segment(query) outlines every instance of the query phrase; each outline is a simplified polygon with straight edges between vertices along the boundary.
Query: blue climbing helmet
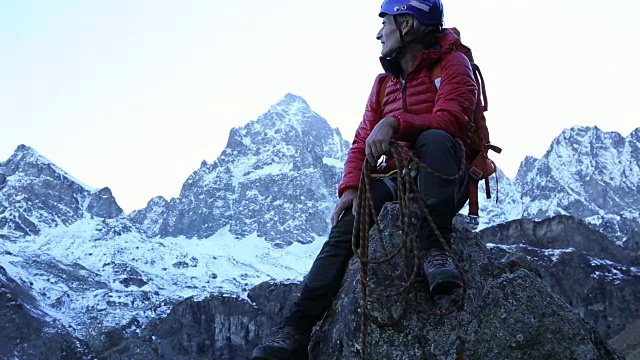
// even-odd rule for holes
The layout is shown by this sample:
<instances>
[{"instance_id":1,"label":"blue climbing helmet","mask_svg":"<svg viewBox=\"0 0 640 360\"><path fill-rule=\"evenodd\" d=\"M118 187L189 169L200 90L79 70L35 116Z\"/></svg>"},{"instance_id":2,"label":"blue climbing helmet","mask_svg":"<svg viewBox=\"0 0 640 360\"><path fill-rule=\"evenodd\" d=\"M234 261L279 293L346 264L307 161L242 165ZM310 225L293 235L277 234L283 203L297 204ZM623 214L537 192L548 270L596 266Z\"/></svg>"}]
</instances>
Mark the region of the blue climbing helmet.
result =
<instances>
[{"instance_id":1,"label":"blue climbing helmet","mask_svg":"<svg viewBox=\"0 0 640 360\"><path fill-rule=\"evenodd\" d=\"M408 14L413 16L422 23L427 26L434 25L442 26L443 22L443 9L441 0L385 0L382 4L379 16L383 17L388 14L391 15Z\"/></svg>"}]
</instances>

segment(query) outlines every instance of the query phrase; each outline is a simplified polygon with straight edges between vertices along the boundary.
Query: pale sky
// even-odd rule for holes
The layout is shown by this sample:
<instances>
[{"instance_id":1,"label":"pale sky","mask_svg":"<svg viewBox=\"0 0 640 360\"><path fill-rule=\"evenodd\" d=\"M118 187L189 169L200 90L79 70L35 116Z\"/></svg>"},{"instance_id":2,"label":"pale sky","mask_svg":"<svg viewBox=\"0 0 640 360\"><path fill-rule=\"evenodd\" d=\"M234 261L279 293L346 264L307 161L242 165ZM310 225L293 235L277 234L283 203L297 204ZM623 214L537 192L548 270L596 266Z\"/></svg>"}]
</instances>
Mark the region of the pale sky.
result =
<instances>
[{"instance_id":1,"label":"pale sky","mask_svg":"<svg viewBox=\"0 0 640 360\"><path fill-rule=\"evenodd\" d=\"M0 0L0 161L6 160L19 144L27 144L87 185L98 188L108 186L125 212L143 208L151 198L160 194L168 199L177 196L184 181L204 160L213 161L226 145L229 130L255 119L288 92L301 96L350 142L360 121L375 75L382 70L378 59L382 45L374 38L382 21L377 16L381 2L369 0L246 0L242 1L194 0L55 0ZM517 0L444 0L445 26L457 26L465 43L470 46L486 80L489 103L487 116L493 142L505 150L493 158L508 176L513 177L525 155L542 156L551 142L563 129L576 125L593 126L627 135L640 125L640 74L638 67L640 52L640 2L628 0L565 0L543 1Z\"/></svg>"}]
</instances>

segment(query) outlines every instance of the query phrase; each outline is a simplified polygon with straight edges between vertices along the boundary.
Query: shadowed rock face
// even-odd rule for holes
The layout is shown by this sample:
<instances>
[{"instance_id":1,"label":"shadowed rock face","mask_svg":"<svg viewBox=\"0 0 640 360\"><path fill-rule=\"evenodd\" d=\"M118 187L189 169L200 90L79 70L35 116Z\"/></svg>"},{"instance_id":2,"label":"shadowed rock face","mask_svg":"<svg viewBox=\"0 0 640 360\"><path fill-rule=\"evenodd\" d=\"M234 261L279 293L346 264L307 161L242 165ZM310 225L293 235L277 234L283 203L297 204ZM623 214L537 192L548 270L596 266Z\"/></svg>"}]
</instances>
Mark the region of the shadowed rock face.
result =
<instances>
[{"instance_id":1,"label":"shadowed rock face","mask_svg":"<svg viewBox=\"0 0 640 360\"><path fill-rule=\"evenodd\" d=\"M102 336L102 343L96 346L96 353L100 359L119 360L129 360L174 359L178 360L233 359L244 360L250 358L253 348L266 341L278 324L286 306L292 301L299 288L299 284L276 284L262 283L250 291L249 298L253 304L237 298L222 296L212 296L201 301L186 300L174 306L166 318L157 320L142 327L135 321L122 327L105 332Z\"/></svg>"},{"instance_id":2,"label":"shadowed rock face","mask_svg":"<svg viewBox=\"0 0 640 360\"><path fill-rule=\"evenodd\" d=\"M112 219L117 217L123 213L122 209L117 204L109 188L104 188L92 193L87 204L86 211L90 214L97 217L108 219Z\"/></svg>"},{"instance_id":3,"label":"shadowed rock face","mask_svg":"<svg viewBox=\"0 0 640 360\"><path fill-rule=\"evenodd\" d=\"M605 235L599 231L592 229L582 221L572 216L560 215L540 221L524 219L511 221L507 223L494 226L481 232L483 242L510 245L524 244L540 249L566 249L573 248L593 257L603 258L617 263L629 265L635 262L622 247L618 246Z\"/></svg>"},{"instance_id":4,"label":"shadowed rock face","mask_svg":"<svg viewBox=\"0 0 640 360\"><path fill-rule=\"evenodd\" d=\"M481 240L486 243L506 245L502 247L496 246L492 248L496 256L507 256L511 254L519 254L527 257L536 267L540 273L543 281L552 291L570 305L586 319L594 323L602 335L608 340L622 333L628 325L640 320L640 263L635 255L618 246L601 233L592 229L582 221L569 216L557 216L543 221L518 220L486 229L480 233Z\"/></svg>"},{"instance_id":5,"label":"shadowed rock face","mask_svg":"<svg viewBox=\"0 0 640 360\"><path fill-rule=\"evenodd\" d=\"M73 360L88 359L89 352L84 343L76 339L63 327L46 320L46 315L38 310L37 303L31 294L19 285L15 280L8 276L4 268L0 266L0 359L31 359L35 360L54 359L66 359Z\"/></svg>"},{"instance_id":6,"label":"shadowed rock face","mask_svg":"<svg viewBox=\"0 0 640 360\"><path fill-rule=\"evenodd\" d=\"M418 305L429 311L448 309L455 305L455 295L433 298L428 293L426 285L418 281L409 293L409 310L405 319L392 328L369 326L367 346L369 359L454 359L458 353L470 359L622 359L598 333L594 326L584 320L556 295L552 294L541 280L533 265L524 256L496 257L481 242L478 236L462 229L455 236L453 254L462 264L468 285L464 309L447 317L433 316L416 311ZM361 296L358 260L353 259L348 268L344 283L331 310L315 335L311 347L311 359L360 359L360 302ZM403 282L402 271L395 275L385 266L371 265L369 283L380 291L390 291ZM402 298L369 297L369 306L375 316L387 321L402 313ZM401 245L400 229L396 228L397 219L394 205L386 207L381 216L387 248L392 249ZM370 258L382 258L383 252L377 234L371 238ZM403 269L397 259L394 263L394 269Z\"/></svg>"}]
</instances>

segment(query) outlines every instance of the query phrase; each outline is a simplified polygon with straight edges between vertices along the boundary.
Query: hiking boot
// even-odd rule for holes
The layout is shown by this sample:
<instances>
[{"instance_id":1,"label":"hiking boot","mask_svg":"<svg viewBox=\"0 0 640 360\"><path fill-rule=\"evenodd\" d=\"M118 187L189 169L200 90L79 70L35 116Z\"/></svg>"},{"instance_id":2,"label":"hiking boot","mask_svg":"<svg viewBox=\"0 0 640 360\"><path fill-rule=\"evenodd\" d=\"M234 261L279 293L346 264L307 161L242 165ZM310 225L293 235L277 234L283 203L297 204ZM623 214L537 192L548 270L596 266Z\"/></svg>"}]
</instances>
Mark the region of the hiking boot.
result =
<instances>
[{"instance_id":1,"label":"hiking boot","mask_svg":"<svg viewBox=\"0 0 640 360\"><path fill-rule=\"evenodd\" d=\"M463 286L462 278L455 266L450 256L442 249L433 249L428 252L425 260L423 264L423 269L427 277L431 294L434 295L444 294Z\"/></svg>"},{"instance_id":2,"label":"hiking boot","mask_svg":"<svg viewBox=\"0 0 640 360\"><path fill-rule=\"evenodd\" d=\"M252 360L308 360L308 348L310 340L310 335L291 326L281 326L273 339L263 345L256 347L253 352Z\"/></svg>"}]
</instances>

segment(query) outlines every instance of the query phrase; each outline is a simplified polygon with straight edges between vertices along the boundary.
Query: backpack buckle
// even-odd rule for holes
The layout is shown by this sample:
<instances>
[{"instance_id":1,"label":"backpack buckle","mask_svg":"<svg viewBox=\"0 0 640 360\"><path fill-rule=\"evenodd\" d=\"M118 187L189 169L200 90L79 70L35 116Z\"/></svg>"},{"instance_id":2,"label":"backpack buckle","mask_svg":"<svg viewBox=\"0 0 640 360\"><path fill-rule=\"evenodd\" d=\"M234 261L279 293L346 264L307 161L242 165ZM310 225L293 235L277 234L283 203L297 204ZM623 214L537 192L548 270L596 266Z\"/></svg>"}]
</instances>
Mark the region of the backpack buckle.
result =
<instances>
[{"instance_id":1,"label":"backpack buckle","mask_svg":"<svg viewBox=\"0 0 640 360\"><path fill-rule=\"evenodd\" d=\"M472 167L469 171L470 175L474 180L478 181L483 178L484 173L479 169L475 167Z\"/></svg>"},{"instance_id":2,"label":"backpack buckle","mask_svg":"<svg viewBox=\"0 0 640 360\"><path fill-rule=\"evenodd\" d=\"M474 122L469 122L467 126L467 130L471 135L475 130L475 126Z\"/></svg>"},{"instance_id":3,"label":"backpack buckle","mask_svg":"<svg viewBox=\"0 0 640 360\"><path fill-rule=\"evenodd\" d=\"M472 215L468 215L467 220L467 224L469 229L473 231L477 230L477 229L479 226L479 216Z\"/></svg>"}]
</instances>

